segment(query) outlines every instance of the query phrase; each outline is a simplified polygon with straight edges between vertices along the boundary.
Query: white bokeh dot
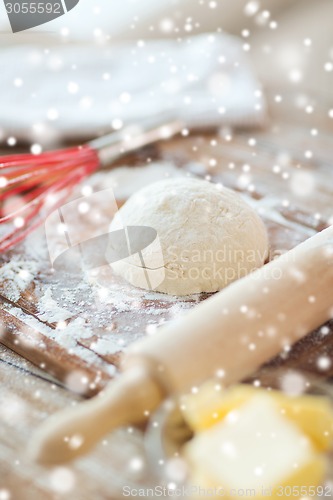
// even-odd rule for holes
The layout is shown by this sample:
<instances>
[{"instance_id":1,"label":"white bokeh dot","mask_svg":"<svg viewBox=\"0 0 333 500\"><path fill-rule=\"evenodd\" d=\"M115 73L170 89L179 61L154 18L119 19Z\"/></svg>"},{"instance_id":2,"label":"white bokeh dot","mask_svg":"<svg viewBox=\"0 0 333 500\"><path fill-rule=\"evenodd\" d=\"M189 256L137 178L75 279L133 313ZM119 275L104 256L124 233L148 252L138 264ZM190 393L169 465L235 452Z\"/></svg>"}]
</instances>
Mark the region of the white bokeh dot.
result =
<instances>
[{"instance_id":1,"label":"white bokeh dot","mask_svg":"<svg viewBox=\"0 0 333 500\"><path fill-rule=\"evenodd\" d=\"M50 485L53 490L58 493L68 493L73 490L76 483L76 479L75 475L72 470L66 467L56 467L50 474Z\"/></svg>"},{"instance_id":2,"label":"white bokeh dot","mask_svg":"<svg viewBox=\"0 0 333 500\"><path fill-rule=\"evenodd\" d=\"M79 88L78 84L75 82L72 81L68 83L67 88L68 92L71 94L76 94L78 92Z\"/></svg>"},{"instance_id":3,"label":"white bokeh dot","mask_svg":"<svg viewBox=\"0 0 333 500\"><path fill-rule=\"evenodd\" d=\"M323 355L325 356L320 356L317 361L317 366L319 370L323 371L327 371L331 366L332 362L329 356Z\"/></svg>"},{"instance_id":4,"label":"white bokeh dot","mask_svg":"<svg viewBox=\"0 0 333 500\"><path fill-rule=\"evenodd\" d=\"M112 123L111 124L114 130L119 130L123 127L123 123L121 119L115 118L117 119L112 120Z\"/></svg>"},{"instance_id":5,"label":"white bokeh dot","mask_svg":"<svg viewBox=\"0 0 333 500\"><path fill-rule=\"evenodd\" d=\"M0 500L10 500L12 497L10 491L7 489L1 488L0 491Z\"/></svg>"},{"instance_id":6,"label":"white bokeh dot","mask_svg":"<svg viewBox=\"0 0 333 500\"><path fill-rule=\"evenodd\" d=\"M31 153L34 155L38 155L42 153L42 146L40 144L34 143L36 144L33 144L30 148Z\"/></svg>"}]
</instances>

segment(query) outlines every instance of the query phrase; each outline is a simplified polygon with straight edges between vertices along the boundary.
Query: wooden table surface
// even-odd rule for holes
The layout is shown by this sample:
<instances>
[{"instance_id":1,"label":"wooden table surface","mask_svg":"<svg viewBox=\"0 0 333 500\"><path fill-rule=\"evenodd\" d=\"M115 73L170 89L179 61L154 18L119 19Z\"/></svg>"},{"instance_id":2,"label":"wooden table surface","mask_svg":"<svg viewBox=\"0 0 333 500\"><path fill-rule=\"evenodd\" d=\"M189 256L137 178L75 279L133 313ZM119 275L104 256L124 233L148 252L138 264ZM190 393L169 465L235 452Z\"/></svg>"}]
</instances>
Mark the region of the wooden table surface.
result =
<instances>
[{"instance_id":1,"label":"wooden table surface","mask_svg":"<svg viewBox=\"0 0 333 500\"><path fill-rule=\"evenodd\" d=\"M276 103L273 88L268 94L270 118L264 130L232 131L223 128L213 134L191 134L140 152L135 162L145 164L147 158L173 162L199 176L210 175L214 181L221 182L247 194L253 200L265 201L265 220L271 235L275 235L274 250L286 250L333 222L333 204L333 121L328 118L327 104L315 99L314 113L308 114L300 105L296 95L286 95L282 103ZM81 397L64 387L64 379L56 365L44 366L59 358L50 349L53 357L36 359L36 353L28 355L31 345L14 346L12 334L21 329L13 315L12 332L9 327L10 319L5 287L2 287L3 303L3 323L2 342L35 360L34 365L0 343L0 499L36 500L64 498L77 499L117 499L121 497L116 485L116 477L125 472L141 443L134 432L116 438L108 437L93 453L73 465L57 468L45 469L31 463L26 453L28 439L39 423L59 409L75 404ZM287 350L272 363L309 370L328 380L333 376L333 365L323 371L318 364L318 357L333 357L333 335L329 324L310 335L291 350ZM112 375L112 371L104 371L104 366L117 366L118 356L109 359L95 358L91 368L89 363L78 365L81 369L96 372L95 362L104 374L92 388L90 394L100 389ZM25 314L33 314L24 295L9 307L17 306ZM121 317L131 321L130 313L125 311ZM44 360L43 369L36 367ZM126 165L134 161L126 158ZM86 343L86 348L91 349L91 343ZM276 213L284 219L276 219Z\"/></svg>"}]
</instances>

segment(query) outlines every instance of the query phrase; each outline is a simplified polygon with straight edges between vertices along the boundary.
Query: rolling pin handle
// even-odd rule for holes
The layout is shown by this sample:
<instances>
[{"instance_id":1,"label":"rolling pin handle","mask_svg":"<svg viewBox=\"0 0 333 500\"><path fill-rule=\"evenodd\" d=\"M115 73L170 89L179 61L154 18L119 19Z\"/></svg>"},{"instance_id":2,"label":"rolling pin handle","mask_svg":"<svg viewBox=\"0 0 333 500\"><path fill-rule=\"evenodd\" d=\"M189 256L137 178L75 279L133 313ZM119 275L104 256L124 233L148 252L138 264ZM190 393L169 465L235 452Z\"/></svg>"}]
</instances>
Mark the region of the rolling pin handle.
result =
<instances>
[{"instance_id":1,"label":"rolling pin handle","mask_svg":"<svg viewBox=\"0 0 333 500\"><path fill-rule=\"evenodd\" d=\"M40 427L32 440L28 453L30 458L43 465L53 465L68 462L89 451L104 436L117 427L140 423L147 419L149 415L163 400L165 396L164 390L159 383L151 374L149 367L142 363L132 366L113 382L97 397L81 403L78 408L74 407L55 415L49 419Z\"/></svg>"}]
</instances>

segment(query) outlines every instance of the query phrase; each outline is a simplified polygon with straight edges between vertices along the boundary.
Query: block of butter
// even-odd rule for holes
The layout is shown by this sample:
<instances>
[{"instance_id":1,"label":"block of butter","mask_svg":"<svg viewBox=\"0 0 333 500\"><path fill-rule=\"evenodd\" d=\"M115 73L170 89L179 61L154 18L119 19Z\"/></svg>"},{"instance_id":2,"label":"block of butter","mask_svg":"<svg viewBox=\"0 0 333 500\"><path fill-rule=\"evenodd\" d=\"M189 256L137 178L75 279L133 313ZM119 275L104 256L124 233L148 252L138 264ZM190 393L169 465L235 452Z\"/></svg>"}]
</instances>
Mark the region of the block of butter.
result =
<instances>
[{"instance_id":1,"label":"block of butter","mask_svg":"<svg viewBox=\"0 0 333 500\"><path fill-rule=\"evenodd\" d=\"M284 498L289 495L286 488L293 488L294 493L303 489L303 493L293 497L306 496L307 488L318 486L324 478L326 463L325 457L316 451L311 441L294 422L282 415L270 395L259 394L228 414L225 418L206 430L199 433L184 446L184 454L194 473L192 480L193 485L200 480L200 488L218 488L225 498L234 498L249 496L256 498L268 496L273 499Z\"/></svg>"},{"instance_id":2,"label":"block of butter","mask_svg":"<svg viewBox=\"0 0 333 500\"><path fill-rule=\"evenodd\" d=\"M311 439L317 450L326 451L333 447L333 408L331 402L324 396L304 395L293 397L286 395L282 392L274 390L269 391L246 384L237 385L225 390L213 381L210 381L200 387L198 393L184 396L181 401L181 407L184 418L190 427L196 432L207 429L226 417L229 412L249 401L256 395L269 395L279 409L280 413L298 425L301 430Z\"/></svg>"}]
</instances>

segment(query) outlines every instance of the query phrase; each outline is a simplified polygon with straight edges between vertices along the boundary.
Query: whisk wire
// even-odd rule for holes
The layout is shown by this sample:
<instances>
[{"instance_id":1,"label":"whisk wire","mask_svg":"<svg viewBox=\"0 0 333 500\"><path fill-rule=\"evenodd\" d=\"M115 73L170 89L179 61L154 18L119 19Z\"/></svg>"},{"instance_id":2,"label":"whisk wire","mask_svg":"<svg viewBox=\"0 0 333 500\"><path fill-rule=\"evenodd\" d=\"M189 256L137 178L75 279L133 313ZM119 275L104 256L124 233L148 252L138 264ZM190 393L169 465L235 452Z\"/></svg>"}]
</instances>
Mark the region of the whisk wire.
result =
<instances>
[{"instance_id":1,"label":"whisk wire","mask_svg":"<svg viewBox=\"0 0 333 500\"><path fill-rule=\"evenodd\" d=\"M7 169L6 183L0 190L0 200L2 204L2 212L7 208L3 205L8 199L12 201L18 196L18 208L11 207L9 211L0 217L0 225L13 224L12 228L0 238L0 254L17 244L41 224L50 213L60 206L79 182L98 168L99 162L97 152L88 147L82 147L37 155L15 155L2 158L0 168ZM50 203L49 196L55 193L59 195Z\"/></svg>"},{"instance_id":2,"label":"whisk wire","mask_svg":"<svg viewBox=\"0 0 333 500\"><path fill-rule=\"evenodd\" d=\"M94 140L84 145L37 154L22 154L6 155L0 159L0 229L6 229L9 224L9 230L0 232L0 253L12 248L20 242L35 229L45 221L46 217L63 203L79 182L99 168L108 167L116 158L159 140L167 139L180 132L184 127L184 123L170 116L163 115L157 118L144 120L135 126L125 128ZM55 194L54 199L50 200L50 194Z\"/></svg>"}]
</instances>

